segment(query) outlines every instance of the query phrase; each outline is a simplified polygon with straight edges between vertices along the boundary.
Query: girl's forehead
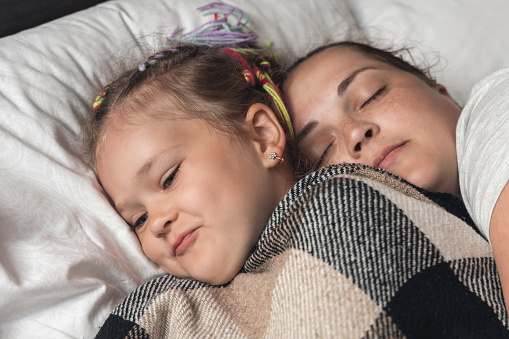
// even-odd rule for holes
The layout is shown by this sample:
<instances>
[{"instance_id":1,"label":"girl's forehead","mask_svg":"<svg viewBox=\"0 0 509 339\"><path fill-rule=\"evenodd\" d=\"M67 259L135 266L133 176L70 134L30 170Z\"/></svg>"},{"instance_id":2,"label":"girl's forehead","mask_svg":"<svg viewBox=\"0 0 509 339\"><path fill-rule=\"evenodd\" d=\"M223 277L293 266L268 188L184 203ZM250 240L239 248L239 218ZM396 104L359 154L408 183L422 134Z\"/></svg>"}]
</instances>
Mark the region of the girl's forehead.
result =
<instances>
[{"instance_id":1,"label":"girl's forehead","mask_svg":"<svg viewBox=\"0 0 509 339\"><path fill-rule=\"evenodd\" d=\"M176 116L168 112L165 114L148 114L144 112L132 110L115 110L110 113L104 122L98 139L95 158L98 160L100 156L105 150L111 141L113 136L119 137L121 135L131 135L139 133L146 125L159 126L166 121L176 120Z\"/></svg>"},{"instance_id":2,"label":"girl's forehead","mask_svg":"<svg viewBox=\"0 0 509 339\"><path fill-rule=\"evenodd\" d=\"M123 103L116 109L110 112L107 122L114 128L128 128L131 126L137 126L148 123L173 120L186 117L186 114L177 108L167 98L161 97L160 101L151 97L144 102L136 98L129 100Z\"/></svg>"}]
</instances>

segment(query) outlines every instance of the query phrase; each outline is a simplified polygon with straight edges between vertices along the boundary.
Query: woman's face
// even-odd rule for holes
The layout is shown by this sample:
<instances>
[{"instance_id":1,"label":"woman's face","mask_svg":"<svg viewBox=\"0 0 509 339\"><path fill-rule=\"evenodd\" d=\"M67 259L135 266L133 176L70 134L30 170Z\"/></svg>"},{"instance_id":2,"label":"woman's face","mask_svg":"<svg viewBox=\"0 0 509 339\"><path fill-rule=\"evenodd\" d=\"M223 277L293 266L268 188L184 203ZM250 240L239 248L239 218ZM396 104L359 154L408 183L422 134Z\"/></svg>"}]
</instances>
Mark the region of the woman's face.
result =
<instances>
[{"instance_id":1,"label":"woman's face","mask_svg":"<svg viewBox=\"0 0 509 339\"><path fill-rule=\"evenodd\" d=\"M342 163L359 163L384 169L418 186L431 191L446 192L459 195L455 140L455 129L461 110L442 85L431 87L414 75L345 47L332 47L309 58L292 71L284 85L288 106L297 137L299 150L320 166Z\"/></svg>"},{"instance_id":2,"label":"woman's face","mask_svg":"<svg viewBox=\"0 0 509 339\"><path fill-rule=\"evenodd\" d=\"M272 212L282 197L265 163L273 160L262 158L253 143L245 142L220 132L199 120L193 119L154 120L149 118L147 121L130 125L122 122L113 123L109 126L97 163L98 177L120 215L128 222L135 231L145 254L168 273L185 278L192 278L213 284L222 284L228 282L238 273L264 228Z\"/></svg>"}]
</instances>

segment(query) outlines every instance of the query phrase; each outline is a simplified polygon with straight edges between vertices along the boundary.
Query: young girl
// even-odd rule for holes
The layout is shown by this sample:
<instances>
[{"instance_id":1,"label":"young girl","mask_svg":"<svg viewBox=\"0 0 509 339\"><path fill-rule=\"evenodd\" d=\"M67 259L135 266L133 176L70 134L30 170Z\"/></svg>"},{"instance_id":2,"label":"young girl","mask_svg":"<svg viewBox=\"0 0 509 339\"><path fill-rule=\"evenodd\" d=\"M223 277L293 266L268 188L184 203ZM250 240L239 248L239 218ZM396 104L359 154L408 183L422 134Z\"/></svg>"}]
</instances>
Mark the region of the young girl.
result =
<instances>
[{"instance_id":1,"label":"young girl","mask_svg":"<svg viewBox=\"0 0 509 339\"><path fill-rule=\"evenodd\" d=\"M119 213L134 230L146 255L167 272L176 276L194 279L216 285L227 283L238 273L278 204L295 182L288 162L284 162L286 141L285 131L278 122L275 112L282 114L278 89L271 82L268 72L273 61L250 52L195 45L181 45L156 54L137 68L124 74L104 89L95 104L95 112L91 124L92 164L102 185ZM247 60L257 66L251 69Z\"/></svg>"},{"instance_id":2,"label":"young girl","mask_svg":"<svg viewBox=\"0 0 509 339\"><path fill-rule=\"evenodd\" d=\"M445 87L437 83L428 74L398 57L393 53L355 42L341 42L319 48L297 62L290 70L284 88L299 147L315 167L346 162L363 164L387 170L420 187L433 191L450 193L464 198L466 206L483 235L491 241L498 268L506 296L509 289L509 257L504 250L509 242L508 208L509 202L509 189L503 190L508 180L506 149L508 136L503 127L509 119L504 118L505 97L504 93L507 87L507 71L500 71L477 86L463 113L462 109L448 93ZM457 146L460 168L458 175Z\"/></svg>"}]
</instances>

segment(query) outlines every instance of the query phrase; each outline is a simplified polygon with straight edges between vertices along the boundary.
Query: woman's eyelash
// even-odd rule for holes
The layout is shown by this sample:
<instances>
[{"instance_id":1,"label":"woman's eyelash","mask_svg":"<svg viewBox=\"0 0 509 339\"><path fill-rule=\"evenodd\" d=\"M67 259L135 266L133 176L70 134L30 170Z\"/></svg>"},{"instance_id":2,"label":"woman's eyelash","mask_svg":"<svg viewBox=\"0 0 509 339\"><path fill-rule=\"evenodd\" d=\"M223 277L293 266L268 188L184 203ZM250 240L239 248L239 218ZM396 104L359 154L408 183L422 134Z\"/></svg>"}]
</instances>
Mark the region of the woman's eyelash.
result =
<instances>
[{"instance_id":1,"label":"woman's eyelash","mask_svg":"<svg viewBox=\"0 0 509 339\"><path fill-rule=\"evenodd\" d=\"M168 177L163 180L161 187L161 189L165 190L171 187L173 184L178 173L180 168L180 163L175 170L171 172L171 173Z\"/></svg>"},{"instance_id":2,"label":"woman's eyelash","mask_svg":"<svg viewBox=\"0 0 509 339\"><path fill-rule=\"evenodd\" d=\"M387 86L384 86L377 91L367 100L362 104L361 108L365 107L367 105L373 101L381 94L385 91L386 87Z\"/></svg>"},{"instance_id":3,"label":"woman's eyelash","mask_svg":"<svg viewBox=\"0 0 509 339\"><path fill-rule=\"evenodd\" d=\"M322 167L325 160L327 156L329 151L331 148L333 144L334 143L330 143L323 152L318 161L317 162L317 166L316 164L315 168L319 168Z\"/></svg>"}]
</instances>

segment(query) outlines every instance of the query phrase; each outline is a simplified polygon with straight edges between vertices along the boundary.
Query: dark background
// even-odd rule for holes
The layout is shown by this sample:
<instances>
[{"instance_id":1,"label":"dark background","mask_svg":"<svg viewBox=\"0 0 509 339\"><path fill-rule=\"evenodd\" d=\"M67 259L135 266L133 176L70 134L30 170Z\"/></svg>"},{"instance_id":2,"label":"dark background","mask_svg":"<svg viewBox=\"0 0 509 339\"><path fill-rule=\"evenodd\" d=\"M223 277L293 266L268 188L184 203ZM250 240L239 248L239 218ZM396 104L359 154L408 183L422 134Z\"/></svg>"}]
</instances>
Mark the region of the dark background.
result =
<instances>
[{"instance_id":1,"label":"dark background","mask_svg":"<svg viewBox=\"0 0 509 339\"><path fill-rule=\"evenodd\" d=\"M44 23L80 10L90 7L99 3L104 2L104 0L15 0L0 0L0 37L2 37L13 34L22 30L34 27Z\"/></svg>"}]
</instances>

